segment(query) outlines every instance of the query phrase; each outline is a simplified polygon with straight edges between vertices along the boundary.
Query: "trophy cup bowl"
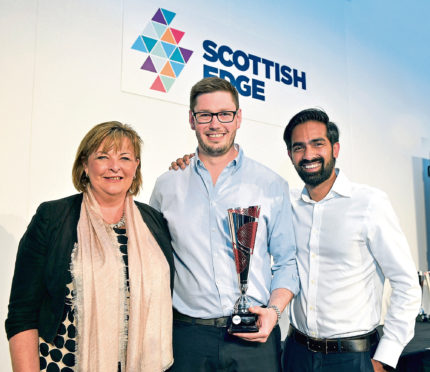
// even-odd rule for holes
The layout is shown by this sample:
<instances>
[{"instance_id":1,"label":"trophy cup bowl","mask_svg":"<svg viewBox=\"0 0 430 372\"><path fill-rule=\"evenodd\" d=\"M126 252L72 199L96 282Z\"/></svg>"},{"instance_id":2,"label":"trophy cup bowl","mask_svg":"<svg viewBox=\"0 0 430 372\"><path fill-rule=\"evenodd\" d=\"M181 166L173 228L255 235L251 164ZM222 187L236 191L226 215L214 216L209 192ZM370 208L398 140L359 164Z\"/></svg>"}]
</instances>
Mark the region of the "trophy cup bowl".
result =
<instances>
[{"instance_id":1,"label":"trophy cup bowl","mask_svg":"<svg viewBox=\"0 0 430 372\"><path fill-rule=\"evenodd\" d=\"M248 310L251 305L251 302L246 294L248 287L248 275L250 268L251 258L253 253L257 230L260 210L260 206L251 206L247 208L240 208L228 209L228 217L230 234L233 248L236 270L238 277L240 296L235 304L229 328L229 333L247 333L258 332L257 322L258 316Z\"/></svg>"}]
</instances>

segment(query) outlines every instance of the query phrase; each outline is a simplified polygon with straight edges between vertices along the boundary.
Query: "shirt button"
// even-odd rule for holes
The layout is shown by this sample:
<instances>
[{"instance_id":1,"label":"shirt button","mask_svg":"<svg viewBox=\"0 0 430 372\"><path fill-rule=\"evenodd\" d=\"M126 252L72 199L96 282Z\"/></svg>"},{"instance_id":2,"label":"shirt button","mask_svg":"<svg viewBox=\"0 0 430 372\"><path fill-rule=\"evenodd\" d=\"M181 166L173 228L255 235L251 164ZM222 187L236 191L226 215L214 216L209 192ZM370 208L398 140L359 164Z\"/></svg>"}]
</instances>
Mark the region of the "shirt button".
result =
<instances>
[{"instance_id":1,"label":"shirt button","mask_svg":"<svg viewBox=\"0 0 430 372\"><path fill-rule=\"evenodd\" d=\"M313 253L312 252L311 258L315 258L317 256Z\"/></svg>"},{"instance_id":2,"label":"shirt button","mask_svg":"<svg viewBox=\"0 0 430 372\"><path fill-rule=\"evenodd\" d=\"M314 309L311 305L309 309L312 311L314 310Z\"/></svg>"},{"instance_id":3,"label":"shirt button","mask_svg":"<svg viewBox=\"0 0 430 372\"><path fill-rule=\"evenodd\" d=\"M311 284L314 285L315 283L315 281L313 280L311 280Z\"/></svg>"},{"instance_id":4,"label":"shirt button","mask_svg":"<svg viewBox=\"0 0 430 372\"><path fill-rule=\"evenodd\" d=\"M215 228L211 228L211 231L214 232L217 230Z\"/></svg>"}]
</instances>

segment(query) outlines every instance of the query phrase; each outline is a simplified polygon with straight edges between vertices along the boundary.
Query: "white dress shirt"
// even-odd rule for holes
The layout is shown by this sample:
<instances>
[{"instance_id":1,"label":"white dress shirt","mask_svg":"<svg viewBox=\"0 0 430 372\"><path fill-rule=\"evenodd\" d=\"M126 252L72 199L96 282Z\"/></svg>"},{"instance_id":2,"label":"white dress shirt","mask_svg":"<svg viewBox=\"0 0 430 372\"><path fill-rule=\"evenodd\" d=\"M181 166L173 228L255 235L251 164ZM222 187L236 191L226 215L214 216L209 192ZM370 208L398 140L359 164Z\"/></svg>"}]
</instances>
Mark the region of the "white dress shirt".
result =
<instances>
[{"instance_id":1,"label":"white dress shirt","mask_svg":"<svg viewBox=\"0 0 430 372\"><path fill-rule=\"evenodd\" d=\"M377 327L380 321L384 279L388 278L393 289L387 314L385 319L384 334L373 358L394 367L404 347L413 336L414 332L415 318L419 309L421 292L418 284L416 268L411 256L408 244L386 194L374 188L350 182L344 174L337 169L337 177L332 188L323 200L316 202L311 200L305 187L302 192L291 190L291 200L293 208L293 217L297 246L297 261L301 285L300 293L293 299L290 315L292 325L310 337L323 338L345 337L363 334L371 331Z\"/></svg>"}]
</instances>

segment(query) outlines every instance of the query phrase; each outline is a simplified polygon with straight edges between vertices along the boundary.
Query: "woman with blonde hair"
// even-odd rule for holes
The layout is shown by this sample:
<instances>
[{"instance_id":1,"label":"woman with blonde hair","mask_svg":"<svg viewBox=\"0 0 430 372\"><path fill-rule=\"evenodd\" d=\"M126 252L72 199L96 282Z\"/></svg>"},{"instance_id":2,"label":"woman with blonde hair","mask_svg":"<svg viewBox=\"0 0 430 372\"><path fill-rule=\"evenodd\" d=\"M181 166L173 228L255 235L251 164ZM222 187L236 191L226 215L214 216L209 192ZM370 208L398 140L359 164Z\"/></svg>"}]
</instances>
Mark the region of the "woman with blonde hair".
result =
<instances>
[{"instance_id":1,"label":"woman with blonde hair","mask_svg":"<svg viewBox=\"0 0 430 372\"><path fill-rule=\"evenodd\" d=\"M141 139L131 127L118 122L107 122L95 126L84 137L77 151L72 173L74 186L81 193L40 205L19 244L6 324L14 372L49 371L116 372L165 371L173 362L171 339L172 316L171 293L174 271L170 236L163 216L147 205L132 200L141 187Z\"/></svg>"}]
</instances>

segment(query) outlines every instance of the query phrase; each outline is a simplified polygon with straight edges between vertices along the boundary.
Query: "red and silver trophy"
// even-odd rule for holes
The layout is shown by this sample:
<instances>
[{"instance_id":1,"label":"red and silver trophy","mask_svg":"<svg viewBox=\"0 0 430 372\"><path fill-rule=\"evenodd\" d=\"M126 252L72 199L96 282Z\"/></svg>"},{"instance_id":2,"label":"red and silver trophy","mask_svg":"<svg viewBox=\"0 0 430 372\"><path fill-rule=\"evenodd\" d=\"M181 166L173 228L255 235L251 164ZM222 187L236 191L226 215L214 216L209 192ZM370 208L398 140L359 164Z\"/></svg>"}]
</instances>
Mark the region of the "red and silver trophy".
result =
<instances>
[{"instance_id":1,"label":"red and silver trophy","mask_svg":"<svg viewBox=\"0 0 430 372\"><path fill-rule=\"evenodd\" d=\"M258 224L258 220L260 212L260 206L251 206L247 208L240 208L228 209L228 214L229 228L232 242L237 274L238 274L239 287L241 295L235 303L233 313L231 317L231 324L229 328L230 333L243 333L258 332L257 321L258 316L248 311L251 303L246 293L248 286L248 275L255 242Z\"/></svg>"}]
</instances>

